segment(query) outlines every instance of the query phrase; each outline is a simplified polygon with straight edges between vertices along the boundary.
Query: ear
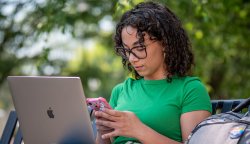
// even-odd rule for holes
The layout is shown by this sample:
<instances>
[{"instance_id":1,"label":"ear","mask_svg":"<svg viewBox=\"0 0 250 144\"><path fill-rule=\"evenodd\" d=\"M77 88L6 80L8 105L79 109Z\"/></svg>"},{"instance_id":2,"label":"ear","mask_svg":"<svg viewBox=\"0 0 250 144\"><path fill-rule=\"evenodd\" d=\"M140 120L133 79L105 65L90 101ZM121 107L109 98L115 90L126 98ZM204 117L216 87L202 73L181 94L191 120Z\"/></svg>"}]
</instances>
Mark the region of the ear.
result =
<instances>
[{"instance_id":1,"label":"ear","mask_svg":"<svg viewBox=\"0 0 250 144\"><path fill-rule=\"evenodd\" d=\"M166 51L164 47L162 47L162 52L165 53L166 53Z\"/></svg>"}]
</instances>

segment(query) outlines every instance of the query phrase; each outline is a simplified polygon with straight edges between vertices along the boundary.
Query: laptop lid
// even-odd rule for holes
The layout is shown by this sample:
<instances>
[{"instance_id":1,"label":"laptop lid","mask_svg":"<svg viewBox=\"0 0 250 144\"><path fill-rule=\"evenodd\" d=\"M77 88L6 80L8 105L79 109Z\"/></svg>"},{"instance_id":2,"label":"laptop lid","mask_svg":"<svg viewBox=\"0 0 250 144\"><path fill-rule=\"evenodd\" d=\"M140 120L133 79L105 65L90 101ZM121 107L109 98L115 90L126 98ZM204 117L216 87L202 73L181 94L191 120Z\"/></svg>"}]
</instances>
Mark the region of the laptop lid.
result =
<instances>
[{"instance_id":1,"label":"laptop lid","mask_svg":"<svg viewBox=\"0 0 250 144\"><path fill-rule=\"evenodd\" d=\"M86 103L81 81L79 77L57 77L35 76L8 76L8 81L13 101L17 114L21 130L23 136L23 140L25 144L52 144L75 143L94 144L95 142L89 114Z\"/></svg>"}]
</instances>

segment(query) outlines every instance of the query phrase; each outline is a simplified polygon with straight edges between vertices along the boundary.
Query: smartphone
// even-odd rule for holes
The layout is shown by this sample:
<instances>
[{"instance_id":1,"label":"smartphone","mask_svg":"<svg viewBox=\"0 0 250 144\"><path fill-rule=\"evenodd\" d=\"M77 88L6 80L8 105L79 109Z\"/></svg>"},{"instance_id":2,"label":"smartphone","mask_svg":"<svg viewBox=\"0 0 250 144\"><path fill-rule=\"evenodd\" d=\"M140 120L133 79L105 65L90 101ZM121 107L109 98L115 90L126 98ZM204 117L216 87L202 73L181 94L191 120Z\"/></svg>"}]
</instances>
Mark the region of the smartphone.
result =
<instances>
[{"instance_id":1,"label":"smartphone","mask_svg":"<svg viewBox=\"0 0 250 144\"><path fill-rule=\"evenodd\" d=\"M86 101L87 105L89 106L94 110L98 111L102 111L104 107L105 108L112 109L108 102L107 102L105 98L101 97L97 97L99 98L87 98Z\"/></svg>"}]
</instances>

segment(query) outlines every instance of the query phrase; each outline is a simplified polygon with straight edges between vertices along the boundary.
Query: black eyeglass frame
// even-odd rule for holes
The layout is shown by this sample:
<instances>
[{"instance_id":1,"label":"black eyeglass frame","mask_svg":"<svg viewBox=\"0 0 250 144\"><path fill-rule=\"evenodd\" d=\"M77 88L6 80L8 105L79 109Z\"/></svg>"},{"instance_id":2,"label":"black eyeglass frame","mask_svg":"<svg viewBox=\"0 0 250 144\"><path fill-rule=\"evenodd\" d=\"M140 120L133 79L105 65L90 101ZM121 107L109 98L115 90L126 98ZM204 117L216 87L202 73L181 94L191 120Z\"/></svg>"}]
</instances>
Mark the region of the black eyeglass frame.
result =
<instances>
[{"instance_id":1,"label":"black eyeglass frame","mask_svg":"<svg viewBox=\"0 0 250 144\"><path fill-rule=\"evenodd\" d=\"M146 48L145 46L137 46L130 49L126 48L125 49L122 45L121 47L117 47L116 49L117 53L125 59L128 60L131 53L137 58L140 59L145 59L147 57L147 53ZM143 51L144 49L145 55L144 57L140 57L133 52L133 49L136 49L140 47L143 47L139 49ZM129 55L126 54L127 52L128 54Z\"/></svg>"},{"instance_id":2,"label":"black eyeglass frame","mask_svg":"<svg viewBox=\"0 0 250 144\"><path fill-rule=\"evenodd\" d=\"M145 59L147 56L147 49L146 51L147 46L148 46L156 41L157 40L153 41L153 42L146 45L143 44L143 45L136 46L131 48L132 49L125 48L124 46L116 47L116 52L125 59L128 60L131 53L137 58L140 59ZM139 48L137 47L141 47L141 50L144 50L145 54L145 55L144 57L140 57L133 52L133 49ZM124 52L123 53L123 55L120 51L119 53L119 50ZM128 52L128 57L126 53L126 52Z\"/></svg>"}]
</instances>

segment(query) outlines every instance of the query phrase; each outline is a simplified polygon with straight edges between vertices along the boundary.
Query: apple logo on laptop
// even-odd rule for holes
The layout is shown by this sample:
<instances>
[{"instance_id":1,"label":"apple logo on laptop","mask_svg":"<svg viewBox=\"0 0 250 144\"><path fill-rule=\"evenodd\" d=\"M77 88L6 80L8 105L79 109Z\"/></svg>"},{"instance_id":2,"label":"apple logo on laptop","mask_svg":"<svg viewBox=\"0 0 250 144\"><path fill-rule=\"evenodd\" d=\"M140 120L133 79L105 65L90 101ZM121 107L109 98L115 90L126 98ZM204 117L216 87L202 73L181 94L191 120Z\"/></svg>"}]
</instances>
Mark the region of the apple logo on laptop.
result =
<instances>
[{"instance_id":1,"label":"apple logo on laptop","mask_svg":"<svg viewBox=\"0 0 250 144\"><path fill-rule=\"evenodd\" d=\"M54 118L53 110L52 110L50 106L48 110L47 109L47 113L49 117L50 118Z\"/></svg>"}]
</instances>

